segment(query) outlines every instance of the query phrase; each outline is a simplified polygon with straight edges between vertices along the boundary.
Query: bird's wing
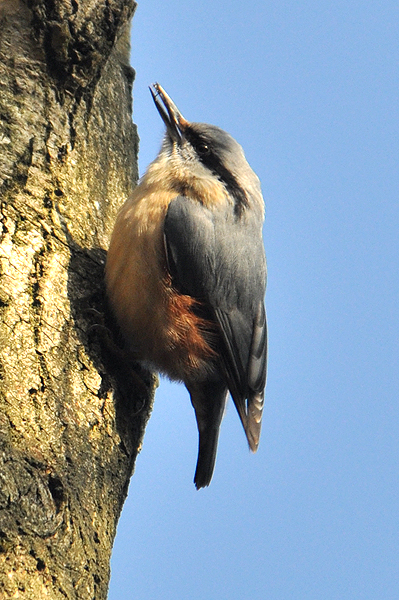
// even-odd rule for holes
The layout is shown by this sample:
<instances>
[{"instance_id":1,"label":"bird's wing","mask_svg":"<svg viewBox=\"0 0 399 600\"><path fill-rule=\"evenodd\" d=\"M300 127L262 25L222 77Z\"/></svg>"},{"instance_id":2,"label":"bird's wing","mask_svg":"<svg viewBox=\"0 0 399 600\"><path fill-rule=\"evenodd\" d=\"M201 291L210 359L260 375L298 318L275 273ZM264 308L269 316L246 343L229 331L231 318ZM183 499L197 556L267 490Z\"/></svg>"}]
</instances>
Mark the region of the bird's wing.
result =
<instances>
[{"instance_id":1,"label":"bird's wing","mask_svg":"<svg viewBox=\"0 0 399 600\"><path fill-rule=\"evenodd\" d=\"M264 297L266 281L266 267L263 246L259 224L235 215L230 207L215 207L209 210L198 202L179 195L169 205L164 226L165 245L168 267L174 283L178 290L203 302L213 315L219 327L224 350L222 356L227 383L245 430L250 448L256 451L259 440L266 372L267 350L266 320L264 306Z\"/></svg>"}]
</instances>

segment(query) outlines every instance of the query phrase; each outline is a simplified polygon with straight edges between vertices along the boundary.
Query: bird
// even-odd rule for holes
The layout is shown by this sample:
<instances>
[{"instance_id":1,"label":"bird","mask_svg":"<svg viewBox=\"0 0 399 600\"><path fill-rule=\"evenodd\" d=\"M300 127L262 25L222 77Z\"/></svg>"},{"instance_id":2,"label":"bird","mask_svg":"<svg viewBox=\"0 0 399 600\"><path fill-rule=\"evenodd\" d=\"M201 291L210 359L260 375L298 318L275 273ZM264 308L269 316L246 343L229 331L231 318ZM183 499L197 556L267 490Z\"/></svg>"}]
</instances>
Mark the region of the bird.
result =
<instances>
[{"instance_id":1,"label":"bird","mask_svg":"<svg viewBox=\"0 0 399 600\"><path fill-rule=\"evenodd\" d=\"M106 260L105 279L109 304L127 344L137 359L174 381L183 382L188 390L195 413L199 433L198 454L194 482L197 489L208 486L213 476L220 428L229 392L235 405L251 451L256 453L260 435L267 367L267 322L264 302L267 272L262 234L264 203L259 179L247 162L241 146L231 135L214 125L187 121L161 85L156 83L149 88L156 107L167 129L159 153L117 215Z\"/></svg>"}]
</instances>

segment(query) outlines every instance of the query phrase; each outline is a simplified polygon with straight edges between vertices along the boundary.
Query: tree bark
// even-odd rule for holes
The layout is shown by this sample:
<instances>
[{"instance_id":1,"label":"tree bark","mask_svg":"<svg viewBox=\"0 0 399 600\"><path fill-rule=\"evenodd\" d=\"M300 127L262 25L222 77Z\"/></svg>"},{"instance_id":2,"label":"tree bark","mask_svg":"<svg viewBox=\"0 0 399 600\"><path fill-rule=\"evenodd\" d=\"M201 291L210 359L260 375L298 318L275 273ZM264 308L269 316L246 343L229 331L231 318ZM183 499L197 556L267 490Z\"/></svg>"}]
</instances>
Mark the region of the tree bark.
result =
<instances>
[{"instance_id":1,"label":"tree bark","mask_svg":"<svg viewBox=\"0 0 399 600\"><path fill-rule=\"evenodd\" d=\"M106 599L109 577L109 561L117 523L150 411L155 384L154 375L131 363L125 352L109 340L114 329L106 310L103 277L105 253L117 210L131 192L137 179L137 133L131 119L131 91L134 75L129 63L130 22L136 4L131 0L29 0L0 0L0 467L0 598Z\"/></svg>"}]
</instances>

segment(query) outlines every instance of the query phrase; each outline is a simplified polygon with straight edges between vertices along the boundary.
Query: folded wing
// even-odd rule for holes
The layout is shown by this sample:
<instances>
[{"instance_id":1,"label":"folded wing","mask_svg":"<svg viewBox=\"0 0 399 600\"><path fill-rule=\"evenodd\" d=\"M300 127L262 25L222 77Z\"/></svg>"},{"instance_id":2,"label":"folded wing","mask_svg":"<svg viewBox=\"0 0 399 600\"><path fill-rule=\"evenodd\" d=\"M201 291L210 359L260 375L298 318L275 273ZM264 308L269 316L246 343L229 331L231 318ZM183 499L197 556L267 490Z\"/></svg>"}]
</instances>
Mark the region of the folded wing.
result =
<instances>
[{"instance_id":1,"label":"folded wing","mask_svg":"<svg viewBox=\"0 0 399 600\"><path fill-rule=\"evenodd\" d=\"M266 265L261 232L261 225L252 210L237 216L228 204L210 209L189 198L178 196L169 205L164 227L165 246L168 267L175 286L182 293L190 295L203 303L213 317L219 328L222 345L221 365L225 375L227 384L242 422L251 450L256 451L259 442L266 375L267 353L267 333L264 297L266 282Z\"/></svg>"}]
</instances>

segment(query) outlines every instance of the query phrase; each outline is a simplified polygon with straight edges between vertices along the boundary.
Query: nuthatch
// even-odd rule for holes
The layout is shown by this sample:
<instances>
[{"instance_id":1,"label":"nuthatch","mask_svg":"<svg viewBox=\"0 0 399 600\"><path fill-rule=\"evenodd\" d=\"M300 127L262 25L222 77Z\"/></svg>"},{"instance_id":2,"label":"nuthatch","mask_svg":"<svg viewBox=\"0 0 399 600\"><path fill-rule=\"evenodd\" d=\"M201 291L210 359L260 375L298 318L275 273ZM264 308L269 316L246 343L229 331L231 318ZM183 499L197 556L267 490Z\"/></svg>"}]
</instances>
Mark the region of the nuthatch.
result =
<instances>
[{"instance_id":1,"label":"nuthatch","mask_svg":"<svg viewBox=\"0 0 399 600\"><path fill-rule=\"evenodd\" d=\"M267 340L264 298L266 283L266 263L262 239L264 207L259 180L248 164L241 147L228 133L212 125L188 122L160 85L156 83L150 90L157 109L166 126L166 133L160 152L118 214L109 249L106 267L106 281L109 300L125 338L138 359L148 362L171 379L184 382L190 394L199 429L199 451L194 481L197 489L209 485L213 474L220 426L229 390L237 409L251 450L255 453L259 442L266 376Z\"/></svg>"}]
</instances>

